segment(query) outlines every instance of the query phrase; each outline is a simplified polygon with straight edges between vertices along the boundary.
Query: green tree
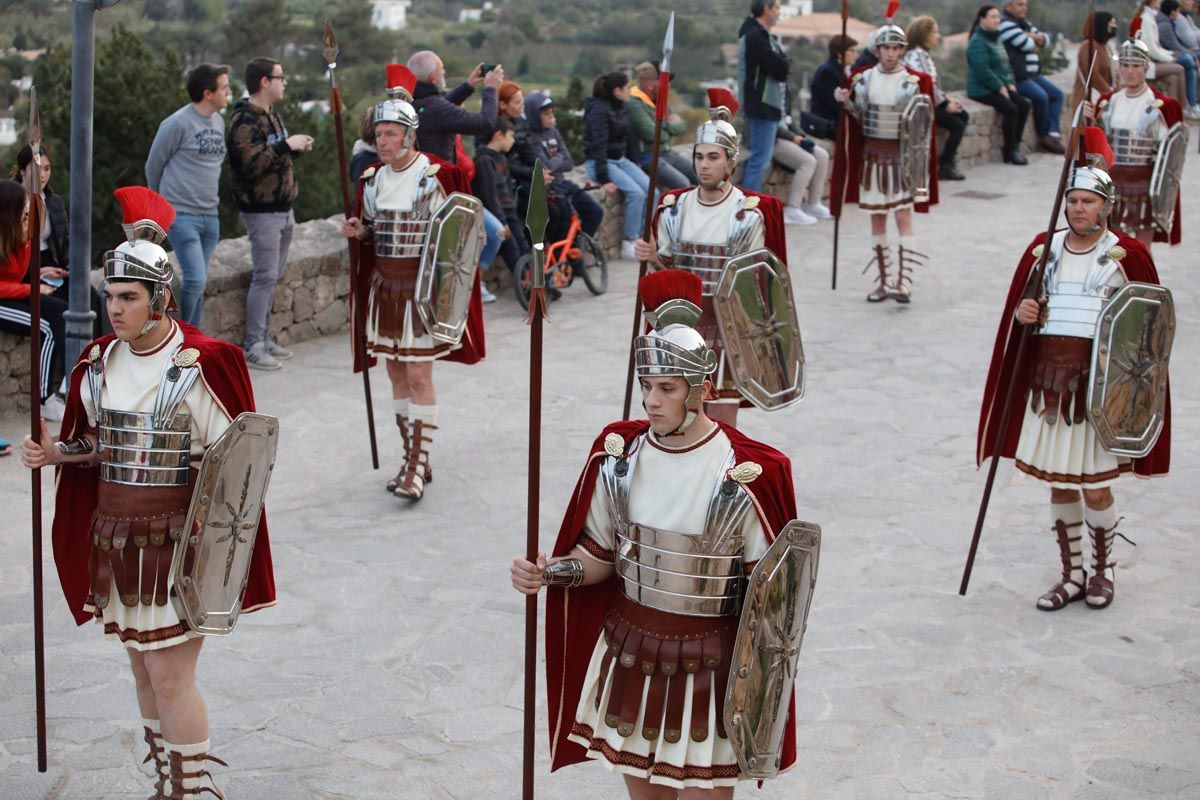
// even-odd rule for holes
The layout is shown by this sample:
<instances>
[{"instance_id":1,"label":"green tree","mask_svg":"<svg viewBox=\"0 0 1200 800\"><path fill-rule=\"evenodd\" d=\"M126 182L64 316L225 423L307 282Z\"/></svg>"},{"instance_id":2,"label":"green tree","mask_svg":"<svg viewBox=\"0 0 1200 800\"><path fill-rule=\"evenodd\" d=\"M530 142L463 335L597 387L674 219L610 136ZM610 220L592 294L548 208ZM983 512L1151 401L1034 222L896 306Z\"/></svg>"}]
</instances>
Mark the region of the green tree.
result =
<instances>
[{"instance_id":1,"label":"green tree","mask_svg":"<svg viewBox=\"0 0 1200 800\"><path fill-rule=\"evenodd\" d=\"M562 135L564 142L577 164L584 161L582 109L585 96L585 83L579 75L574 75L569 84L565 100L561 104L556 102L556 125Z\"/></svg>"},{"instance_id":2,"label":"green tree","mask_svg":"<svg viewBox=\"0 0 1200 800\"><path fill-rule=\"evenodd\" d=\"M224 49L225 59L235 66L235 72L240 72L240 67L252 58L264 56L280 60L284 46L291 40L289 19L284 6L284 0L248 0L229 15L224 30L226 41Z\"/></svg>"},{"instance_id":3,"label":"green tree","mask_svg":"<svg viewBox=\"0 0 1200 800\"><path fill-rule=\"evenodd\" d=\"M528 53L523 53L521 56L516 69L517 76L523 76L528 75L530 68L530 61Z\"/></svg>"},{"instance_id":4,"label":"green tree","mask_svg":"<svg viewBox=\"0 0 1200 800\"><path fill-rule=\"evenodd\" d=\"M121 242L120 212L111 192L119 186L145 184L144 161L160 122L187 102L180 65L171 52L154 52L124 26L117 26L107 41L98 42L96 53L93 158L92 263L96 265L99 254ZM68 194L70 123L70 48L60 46L39 60L34 71L47 147L55 159L54 179L56 192ZM131 87L137 87L137 102L128 102Z\"/></svg>"},{"instance_id":5,"label":"green tree","mask_svg":"<svg viewBox=\"0 0 1200 800\"><path fill-rule=\"evenodd\" d=\"M487 38L486 34L482 29L478 29L471 32L466 38L469 45L474 49L479 49L483 45Z\"/></svg>"}]
</instances>

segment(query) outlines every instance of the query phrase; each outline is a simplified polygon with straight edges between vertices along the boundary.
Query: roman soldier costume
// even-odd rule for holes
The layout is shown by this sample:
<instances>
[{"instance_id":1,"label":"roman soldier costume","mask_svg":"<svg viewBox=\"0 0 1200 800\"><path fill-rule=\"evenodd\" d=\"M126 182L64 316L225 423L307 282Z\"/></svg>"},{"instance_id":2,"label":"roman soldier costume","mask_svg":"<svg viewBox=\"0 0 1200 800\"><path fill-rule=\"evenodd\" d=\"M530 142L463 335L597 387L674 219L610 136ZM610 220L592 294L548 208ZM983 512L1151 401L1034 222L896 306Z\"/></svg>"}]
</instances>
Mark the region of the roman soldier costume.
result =
<instances>
[{"instance_id":1,"label":"roman soldier costume","mask_svg":"<svg viewBox=\"0 0 1200 800\"><path fill-rule=\"evenodd\" d=\"M837 148L831 188L831 210L838 216L845 202L857 203L861 209L877 216L908 209L926 213L938 200L937 161L932 78L901 64L893 72L885 72L880 64L859 69L851 75L850 98L844 105L842 123L838 129ZM915 237L902 236L898 246L895 279L891 276L892 252L885 233L873 242L873 258L866 268L877 267L877 286L866 299L874 303L890 298L903 303L910 302L913 268L922 265L927 257L915 250ZM873 33L872 46L908 44L904 29L888 23Z\"/></svg>"},{"instance_id":2,"label":"roman soldier costume","mask_svg":"<svg viewBox=\"0 0 1200 800\"><path fill-rule=\"evenodd\" d=\"M207 337L191 326L169 319L171 332L158 347L142 353L112 334L91 342L71 373L70 389L58 447L65 456L90 454L94 435L100 460L94 469L67 462L59 467L53 535L54 554L62 589L78 625L94 619L109 637L139 652L171 647L205 632L181 604L178 566L198 585L205 579L196 564L195 537L185 536L185 522L195 518L197 467L208 449L224 438L233 421L254 410L252 389L239 347ZM141 334L149 333L165 317L172 267L162 246L175 212L168 202L145 187L126 187L115 192L123 210L127 240L104 256L104 275L109 281L136 280L152 287L151 316ZM165 743L156 720L145 720L145 736L159 775L156 798L196 798L207 755L208 743ZM235 534L242 541L254 540L232 577L237 615L275 604L275 593L266 519L253 514Z\"/></svg>"},{"instance_id":3,"label":"roman soldier costume","mask_svg":"<svg viewBox=\"0 0 1200 800\"><path fill-rule=\"evenodd\" d=\"M1067 229L1056 232L1048 242L1042 233L1027 247L1014 276L1002 314L987 381L978 432L977 462L990 457L1015 458L1017 469L1057 489L1098 489L1110 486L1123 474L1151 477L1167 473L1170 456L1170 409L1166 370L1174 319L1169 293L1161 287L1149 249L1134 238L1106 228L1092 250L1076 253L1067 247ZM1085 596L1089 607L1103 608L1113 601L1113 545L1119 520L1115 503L1104 510L1077 501L1051 505L1052 530L1058 542L1062 567L1061 580L1037 601L1039 609L1054 610ZM1112 180L1102 165L1076 165L1066 190L1097 193L1111 209L1116 195ZM1045 298L1041 319L1021 364L1016 362L1021 331L1014 312L1024 298ZM1024 402L1024 414L1013 414L998 453L991 452L1004 411L1000 406L1010 381L1016 381L1015 402ZM1051 248L1041 286L1030 285L1032 270L1046 247ZM1086 524L1093 550L1090 578L1083 567L1081 535ZM1089 148L1093 153L1105 147L1090 136L1099 129L1088 129Z\"/></svg>"},{"instance_id":4,"label":"roman soldier costume","mask_svg":"<svg viewBox=\"0 0 1200 800\"><path fill-rule=\"evenodd\" d=\"M772 641L793 660L760 672L772 659L740 655L747 617L757 619L751 630L770 628L747 583L753 566L790 542L805 539L804 563L814 571L820 529L796 521L790 462L784 454L704 417L712 430L689 447L672 447L670 438L654 435L645 421L612 423L597 437L567 510L552 554L563 558L579 545L587 558L615 566L612 579L582 587L583 566L577 557L551 562L542 579L549 586L546 635L552 769L594 758L612 770L676 788L729 786L746 777L770 777L795 762L795 739L792 677L815 572L788 587L806 595L780 628L783 637ZM701 280L675 269L648 274L640 287L652 329L635 343L638 377L683 376L690 387L681 431L697 423L705 381L716 371L717 357L694 326L700 318ZM775 734L763 736L768 752L744 755L745 729L757 725L734 684L743 680L769 682L757 703ZM796 525L808 526L809 532L797 538Z\"/></svg>"},{"instance_id":5,"label":"roman soldier costume","mask_svg":"<svg viewBox=\"0 0 1200 800\"><path fill-rule=\"evenodd\" d=\"M1124 89L1102 96L1097 104L1098 123L1103 129L1112 145L1115 161L1110 171L1116 193L1113 209L1109 222L1113 228L1131 235L1153 230L1153 240L1178 244L1181 240L1181 215L1178 176L1181 171L1188 136L1179 102L1144 83L1135 95ZM1119 50L1119 63L1151 65L1148 47L1139 39L1124 41Z\"/></svg>"},{"instance_id":6,"label":"roman soldier costume","mask_svg":"<svg viewBox=\"0 0 1200 800\"><path fill-rule=\"evenodd\" d=\"M365 169L358 183L356 211L368 234L364 240L351 242L359 248L359 276L353 313L362 313L367 352L355 354L355 372L374 364L377 356L406 363L444 359L473 365L484 357L485 347L476 237L466 230L461 237L462 249L446 260L446 250L438 252L437 235L443 219L456 209L470 210L470 180L463 168L422 152L404 168L378 162ZM413 405L406 399L396 401L395 416L405 452L400 472L386 484L388 491L417 500L432 477L428 453L436 426L437 405ZM417 77L403 65L388 65L388 99L374 106L374 123L394 123L405 127L405 145L415 152L418 117L411 100ZM451 280L439 280L434 273L449 266ZM444 327L442 317L446 314L459 317Z\"/></svg>"},{"instance_id":7,"label":"roman soldier costume","mask_svg":"<svg viewBox=\"0 0 1200 800\"><path fill-rule=\"evenodd\" d=\"M745 190L726 180L722 199L712 204L701 200L698 186L670 191L662 198L654 219L659 260L668 268L683 270L698 275L702 284L701 316L695 326L718 359L713 381L717 394L715 402L750 406L751 402L736 385L714 305L714 297L726 265L734 257L764 249L769 250L786 271L787 260L786 239L781 202L773 196ZM695 145L715 145L725 150L732 164L737 162L739 137L731 122L739 107L737 102L726 89L708 89L710 120L696 128Z\"/></svg>"}]
</instances>

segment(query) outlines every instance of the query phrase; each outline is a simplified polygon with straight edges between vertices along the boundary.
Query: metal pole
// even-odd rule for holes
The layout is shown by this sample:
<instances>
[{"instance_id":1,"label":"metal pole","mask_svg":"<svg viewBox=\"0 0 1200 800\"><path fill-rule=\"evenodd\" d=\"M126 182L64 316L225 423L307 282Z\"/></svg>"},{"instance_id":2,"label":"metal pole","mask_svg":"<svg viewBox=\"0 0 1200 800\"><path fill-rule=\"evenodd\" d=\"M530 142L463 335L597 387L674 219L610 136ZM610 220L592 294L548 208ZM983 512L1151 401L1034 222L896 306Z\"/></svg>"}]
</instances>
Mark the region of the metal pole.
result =
<instances>
[{"instance_id":1,"label":"metal pole","mask_svg":"<svg viewBox=\"0 0 1200 800\"><path fill-rule=\"evenodd\" d=\"M85 346L93 339L94 314L90 297L93 129L95 42L95 18L97 3L93 0L75 0L74 7L72 59L71 102L69 221L69 310L64 314L66 331L64 365L75 365Z\"/></svg>"}]
</instances>

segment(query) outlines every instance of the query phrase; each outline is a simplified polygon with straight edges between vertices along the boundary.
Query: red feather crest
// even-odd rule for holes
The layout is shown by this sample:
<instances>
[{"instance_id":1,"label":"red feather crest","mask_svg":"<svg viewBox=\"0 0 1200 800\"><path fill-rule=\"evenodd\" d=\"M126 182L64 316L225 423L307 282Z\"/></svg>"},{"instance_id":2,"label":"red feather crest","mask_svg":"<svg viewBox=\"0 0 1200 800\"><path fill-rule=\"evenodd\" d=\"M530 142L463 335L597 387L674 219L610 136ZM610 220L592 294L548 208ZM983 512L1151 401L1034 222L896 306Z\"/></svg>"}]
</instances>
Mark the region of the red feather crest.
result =
<instances>
[{"instance_id":1,"label":"red feather crest","mask_svg":"<svg viewBox=\"0 0 1200 800\"><path fill-rule=\"evenodd\" d=\"M900 10L901 4L900 0L889 0L884 17L890 21L896 14Z\"/></svg>"},{"instance_id":2,"label":"red feather crest","mask_svg":"<svg viewBox=\"0 0 1200 800\"><path fill-rule=\"evenodd\" d=\"M392 90L400 88L407 92L410 98L418 80L415 75L407 66L400 64L388 64L386 68L386 73L387 89Z\"/></svg>"},{"instance_id":3,"label":"red feather crest","mask_svg":"<svg viewBox=\"0 0 1200 800\"><path fill-rule=\"evenodd\" d=\"M1087 163L1087 155L1102 155L1107 165L1106 169L1111 167L1115 161L1115 157L1105 133L1101 128L1094 126L1087 126L1083 132L1083 140L1080 155L1080 163Z\"/></svg>"},{"instance_id":4,"label":"red feather crest","mask_svg":"<svg viewBox=\"0 0 1200 800\"><path fill-rule=\"evenodd\" d=\"M702 302L702 283L700 277L691 272L675 269L665 269L652 272L640 280L638 289L644 308L648 311L654 311L666 301L679 299L685 300L699 307Z\"/></svg>"},{"instance_id":5,"label":"red feather crest","mask_svg":"<svg viewBox=\"0 0 1200 800\"><path fill-rule=\"evenodd\" d=\"M709 107L711 109L717 108L722 106L728 109L731 116L736 115L740 107L739 103L729 90L722 88L709 88L707 92Z\"/></svg>"},{"instance_id":6,"label":"red feather crest","mask_svg":"<svg viewBox=\"0 0 1200 800\"><path fill-rule=\"evenodd\" d=\"M129 186L116 189L113 193L123 212L123 224L132 225L142 220L150 220L157 224L164 232L170 228L176 213L171 203L155 191L143 186Z\"/></svg>"}]
</instances>

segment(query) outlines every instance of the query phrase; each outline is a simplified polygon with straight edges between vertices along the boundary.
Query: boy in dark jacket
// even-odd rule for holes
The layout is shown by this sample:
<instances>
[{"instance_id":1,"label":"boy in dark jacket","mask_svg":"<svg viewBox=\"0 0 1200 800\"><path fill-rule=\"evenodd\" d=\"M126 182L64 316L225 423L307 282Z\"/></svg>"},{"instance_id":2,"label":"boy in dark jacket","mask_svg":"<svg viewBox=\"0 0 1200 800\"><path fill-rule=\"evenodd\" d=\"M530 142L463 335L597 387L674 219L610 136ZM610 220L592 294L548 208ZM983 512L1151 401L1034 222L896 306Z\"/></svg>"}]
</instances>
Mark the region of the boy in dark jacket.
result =
<instances>
[{"instance_id":1,"label":"boy in dark jacket","mask_svg":"<svg viewBox=\"0 0 1200 800\"><path fill-rule=\"evenodd\" d=\"M528 250L522 231L523 227L517 216L516 207L506 154L512 149L515 139L513 122L509 119L500 116L487 143L477 148L474 155L476 169L472 189L488 211L505 223L499 253L511 270L521 255Z\"/></svg>"},{"instance_id":2,"label":"boy in dark jacket","mask_svg":"<svg viewBox=\"0 0 1200 800\"><path fill-rule=\"evenodd\" d=\"M575 163L556 125L554 101L551 97L540 92L532 92L525 100L525 118L528 122L530 139L535 157L542 159L544 174L549 180L550 216L547 231L548 240L557 241L566 235L572 210L579 215L583 232L594 237L603 219L603 210L600 204L573 182L563 176L575 169Z\"/></svg>"}]
</instances>

